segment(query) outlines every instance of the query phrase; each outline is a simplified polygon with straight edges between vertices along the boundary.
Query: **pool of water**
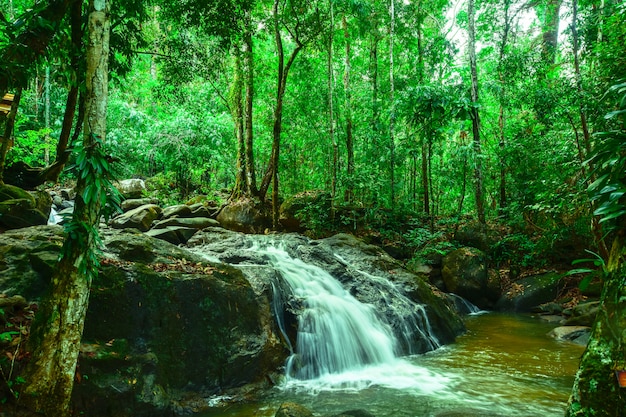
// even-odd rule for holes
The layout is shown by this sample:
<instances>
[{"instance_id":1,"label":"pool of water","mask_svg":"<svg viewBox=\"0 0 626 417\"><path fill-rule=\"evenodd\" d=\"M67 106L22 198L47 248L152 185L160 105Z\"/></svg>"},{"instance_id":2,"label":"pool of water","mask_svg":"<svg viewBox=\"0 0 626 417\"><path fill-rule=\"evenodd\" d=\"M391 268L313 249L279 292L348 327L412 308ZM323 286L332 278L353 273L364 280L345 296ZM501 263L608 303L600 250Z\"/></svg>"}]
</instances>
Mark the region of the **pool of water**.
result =
<instances>
[{"instance_id":1,"label":"pool of water","mask_svg":"<svg viewBox=\"0 0 626 417\"><path fill-rule=\"evenodd\" d=\"M583 347L553 340L546 334L556 326L528 316L490 313L467 317L467 333L457 338L456 343L426 354L403 358L393 363L353 371L309 381L289 380L269 391L255 402L217 407L206 413L202 417L222 416L226 417L273 416L283 401L294 401L308 407L318 416L334 415L349 409L364 409L378 417L416 417L425 416L448 417L474 416L495 417L547 417L563 415Z\"/></svg>"}]
</instances>

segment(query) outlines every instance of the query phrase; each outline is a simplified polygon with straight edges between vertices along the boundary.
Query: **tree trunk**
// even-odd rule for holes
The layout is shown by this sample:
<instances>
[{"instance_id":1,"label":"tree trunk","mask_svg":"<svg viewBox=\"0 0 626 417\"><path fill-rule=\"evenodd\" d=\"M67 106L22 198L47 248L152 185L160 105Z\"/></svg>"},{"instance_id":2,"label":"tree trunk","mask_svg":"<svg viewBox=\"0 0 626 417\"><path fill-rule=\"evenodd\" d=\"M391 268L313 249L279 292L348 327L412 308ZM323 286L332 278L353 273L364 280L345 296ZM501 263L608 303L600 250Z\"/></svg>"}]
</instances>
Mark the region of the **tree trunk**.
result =
<instances>
[{"instance_id":1,"label":"tree trunk","mask_svg":"<svg viewBox=\"0 0 626 417\"><path fill-rule=\"evenodd\" d=\"M270 161L267 172L262 183L260 193L262 199L264 199L271 180L272 188L273 226L276 230L279 225L279 186L278 167L280 156L280 141L282 129L282 122L284 97L288 75L291 67L297 56L304 46L298 39L294 39L296 45L291 54L286 64L283 44L278 9L280 1L275 0L273 7L274 26L276 47L278 56L277 85L276 106L274 112L274 120L272 150Z\"/></svg>"},{"instance_id":2,"label":"tree trunk","mask_svg":"<svg viewBox=\"0 0 626 417\"><path fill-rule=\"evenodd\" d=\"M394 43L395 21L395 0L390 0L390 38L389 42L390 46L389 56L390 62L389 76L390 86L390 112L389 131L390 161L390 203L392 210L395 208L395 138L394 134L395 122L395 101L394 64Z\"/></svg>"},{"instance_id":3,"label":"tree trunk","mask_svg":"<svg viewBox=\"0 0 626 417\"><path fill-rule=\"evenodd\" d=\"M243 57L245 84L245 109L244 113L245 125L245 169L247 188L248 192L252 195L258 195L255 165L254 164L254 151L253 144L254 140L253 123L254 76L253 44L252 35L252 22L250 10L246 10L246 27L244 35L244 46Z\"/></svg>"},{"instance_id":4,"label":"tree trunk","mask_svg":"<svg viewBox=\"0 0 626 417\"><path fill-rule=\"evenodd\" d=\"M345 44L345 55L344 79L345 99L346 127L347 170L348 185L346 189L345 197L346 201L350 203L353 197L353 185L354 168L355 164L354 159L353 130L350 77L351 68L350 53L350 41L347 20L344 14L342 21L342 25L344 32Z\"/></svg>"},{"instance_id":5,"label":"tree trunk","mask_svg":"<svg viewBox=\"0 0 626 417\"><path fill-rule=\"evenodd\" d=\"M559 25L560 20L559 17L561 2L563 0L547 0L545 4L543 27L542 58L545 63L550 66L555 64L557 54Z\"/></svg>"},{"instance_id":6,"label":"tree trunk","mask_svg":"<svg viewBox=\"0 0 626 417\"><path fill-rule=\"evenodd\" d=\"M334 21L334 15L333 0L329 0L330 18L331 18L328 48L327 70L328 74L328 95L329 117L329 133L331 141L332 149L331 182L331 217L334 222L336 206L337 185L338 165L339 154L338 145L335 135L334 110L334 98L333 62L333 53Z\"/></svg>"},{"instance_id":7,"label":"tree trunk","mask_svg":"<svg viewBox=\"0 0 626 417\"><path fill-rule=\"evenodd\" d=\"M427 139L422 135L421 147L422 149L421 172L422 184L422 188L424 193L423 210L425 215L428 216L430 215L430 199L429 186L428 175L429 169L428 165L430 159L428 143Z\"/></svg>"},{"instance_id":8,"label":"tree trunk","mask_svg":"<svg viewBox=\"0 0 626 417\"><path fill-rule=\"evenodd\" d=\"M606 268L606 274L603 287L600 306L588 345L581 359L580 366L576 376L566 412L566 417L583 417L588 416L609 417L622 416L626 407L626 397L617 382L615 371L621 369L626 369L626 331L626 268L623 229L621 235L614 241Z\"/></svg>"},{"instance_id":9,"label":"tree trunk","mask_svg":"<svg viewBox=\"0 0 626 417\"><path fill-rule=\"evenodd\" d=\"M475 0L468 0L468 48L471 76L471 95L472 105L471 110L472 128L475 156L475 199L478 222L485 225L484 191L483 186L482 157L480 133L480 121L478 107L478 82L475 43Z\"/></svg>"},{"instance_id":10,"label":"tree trunk","mask_svg":"<svg viewBox=\"0 0 626 417\"><path fill-rule=\"evenodd\" d=\"M2 140L0 147L0 184L4 184L4 172L6 161L6 156L10 147L18 108L20 102L22 89L20 87L15 93L13 102L9 113L4 118L4 126Z\"/></svg>"},{"instance_id":11,"label":"tree trunk","mask_svg":"<svg viewBox=\"0 0 626 417\"><path fill-rule=\"evenodd\" d=\"M102 189L98 189L95 197L85 197L94 186L81 175L77 182L77 196L72 223L76 228L66 238L62 251L63 255L56 268L52 278L52 294L43 304L33 325L32 342L35 348L32 358L28 365L25 390L21 398L22 405L47 417L65 417L70 415L69 408L76 365L87 307L91 282L98 269L94 267L95 253L93 249L96 230L98 224ZM83 142L85 151L98 146L97 139L104 142L106 133L106 114L108 82L109 34L110 29L109 16L109 1L90 0L88 21L89 39L87 48L86 111Z\"/></svg>"},{"instance_id":12,"label":"tree trunk","mask_svg":"<svg viewBox=\"0 0 626 417\"><path fill-rule=\"evenodd\" d=\"M241 52L239 44L235 44L233 48L234 52L234 72L229 97L229 105L235 126L235 134L237 142L237 151L236 172L235 185L231 197L232 200L236 200L248 194L246 170L245 133L244 129L243 106L242 93L243 95L243 74Z\"/></svg>"}]
</instances>

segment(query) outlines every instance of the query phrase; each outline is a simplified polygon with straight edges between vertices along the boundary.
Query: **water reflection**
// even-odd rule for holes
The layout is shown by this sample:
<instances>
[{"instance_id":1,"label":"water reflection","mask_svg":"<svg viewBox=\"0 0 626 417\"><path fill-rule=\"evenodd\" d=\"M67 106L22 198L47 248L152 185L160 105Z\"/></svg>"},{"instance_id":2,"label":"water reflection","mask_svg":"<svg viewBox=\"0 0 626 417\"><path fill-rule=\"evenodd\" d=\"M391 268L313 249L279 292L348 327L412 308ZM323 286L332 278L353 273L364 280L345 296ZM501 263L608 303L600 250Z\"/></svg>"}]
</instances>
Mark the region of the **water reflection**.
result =
<instances>
[{"instance_id":1,"label":"water reflection","mask_svg":"<svg viewBox=\"0 0 626 417\"><path fill-rule=\"evenodd\" d=\"M555 341L545 335L555 326L530 317L491 313L467 318L468 333L457 339L457 343L426 354L406 358L419 381L407 379L406 370L387 368L387 373L371 372L349 376L362 379L362 389L344 390L337 388L322 389L312 381L273 389L257 403L224 407L202 415L232 417L273 416L282 401L295 401L307 406L320 416L331 415L350 409L363 408L378 417L418 417L422 416L445 417L469 416L480 417L538 417L562 416L584 347Z\"/></svg>"}]
</instances>

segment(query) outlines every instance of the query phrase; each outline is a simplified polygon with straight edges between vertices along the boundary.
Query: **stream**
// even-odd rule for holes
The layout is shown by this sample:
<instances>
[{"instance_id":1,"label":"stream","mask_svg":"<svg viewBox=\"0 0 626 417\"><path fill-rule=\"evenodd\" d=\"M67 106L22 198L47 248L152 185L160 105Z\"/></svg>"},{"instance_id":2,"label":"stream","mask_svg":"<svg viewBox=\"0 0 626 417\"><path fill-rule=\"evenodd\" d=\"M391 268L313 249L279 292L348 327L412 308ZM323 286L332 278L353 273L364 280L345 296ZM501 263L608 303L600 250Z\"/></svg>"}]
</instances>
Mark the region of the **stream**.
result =
<instances>
[{"instance_id":1,"label":"stream","mask_svg":"<svg viewBox=\"0 0 626 417\"><path fill-rule=\"evenodd\" d=\"M296 382L289 380L271 390L257 402L219 407L201 417L221 416L230 417L273 416L283 401L293 401L304 405L320 416L333 415L351 409L364 409L378 417L404 416L409 417L433 416L442 417L539 417L563 416L566 403L584 347L553 340L546 335L555 325L527 316L495 313L467 316L467 333L459 337L456 343L425 354L402 358L399 363L364 369L359 372L343 375L339 379L356 381L361 380L363 385L359 387L349 383L345 388L338 387L326 388L324 382L314 380Z\"/></svg>"},{"instance_id":2,"label":"stream","mask_svg":"<svg viewBox=\"0 0 626 417\"><path fill-rule=\"evenodd\" d=\"M274 300L299 305L297 340L291 349L283 380L260 398L245 404L230 404L215 398L215 407L201 417L218 416L273 416L281 403L288 401L300 403L310 409L318 416L332 416L347 410L362 409L378 417L460 416L545 417L563 415L583 347L553 340L546 335L555 325L529 316L494 313L466 315L467 332L450 345L441 346L433 333L423 306L406 299L389 280L361 271L336 254L339 261L378 286L379 296L389 305L400 302L400 311L412 310L414 314L403 314L384 319L372 305L360 302L324 269L293 256L279 239L258 238L240 253L237 265L251 278L258 274L258 268L270 268L277 272L273 282ZM402 352L414 352L401 347L416 337L428 346L427 353L405 356ZM282 313L284 306L279 303L273 308L283 333Z\"/></svg>"}]
</instances>

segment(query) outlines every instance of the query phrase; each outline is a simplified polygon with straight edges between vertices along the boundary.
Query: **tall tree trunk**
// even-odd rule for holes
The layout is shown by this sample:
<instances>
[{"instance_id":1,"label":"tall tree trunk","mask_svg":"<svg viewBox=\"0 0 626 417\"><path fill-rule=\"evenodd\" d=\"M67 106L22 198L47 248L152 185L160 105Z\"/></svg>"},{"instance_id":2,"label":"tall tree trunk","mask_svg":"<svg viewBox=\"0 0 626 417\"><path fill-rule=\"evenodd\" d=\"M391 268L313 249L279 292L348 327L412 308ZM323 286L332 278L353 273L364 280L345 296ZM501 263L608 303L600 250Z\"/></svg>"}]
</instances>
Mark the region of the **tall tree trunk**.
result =
<instances>
[{"instance_id":1,"label":"tall tree trunk","mask_svg":"<svg viewBox=\"0 0 626 417\"><path fill-rule=\"evenodd\" d=\"M278 11L280 0L274 0L273 9L275 40L278 57L276 106L274 112L273 138L272 149L269 166L266 174L261 185L260 195L263 200L271 182L272 186L273 226L276 230L279 225L279 185L278 168L280 156L280 141L282 129L282 122L284 98L289 71L297 56L304 46L298 39L294 39L296 45L291 54L286 64L280 24L279 11Z\"/></svg>"},{"instance_id":2,"label":"tall tree trunk","mask_svg":"<svg viewBox=\"0 0 626 417\"><path fill-rule=\"evenodd\" d=\"M241 49L239 44L235 44L233 48L234 52L234 73L229 95L229 105L235 126L235 134L237 142L237 149L236 172L235 185L231 197L232 200L236 200L248 194L248 183L246 173L246 161L245 138L243 100L242 96L243 92L243 81L242 54Z\"/></svg>"},{"instance_id":3,"label":"tall tree trunk","mask_svg":"<svg viewBox=\"0 0 626 417\"><path fill-rule=\"evenodd\" d=\"M335 136L334 107L334 90L333 67L333 52L334 45L333 41L334 33L334 13L333 0L329 0L330 17L331 19L328 46L327 64L328 80L328 95L329 117L329 133L331 141L332 149L331 182L331 217L334 222L335 215L337 190L338 161L339 157L338 143Z\"/></svg>"},{"instance_id":4,"label":"tall tree trunk","mask_svg":"<svg viewBox=\"0 0 626 417\"><path fill-rule=\"evenodd\" d=\"M498 78L501 91L499 95L498 129L500 157L499 190L499 206L498 211L500 216L504 216L507 204L506 185L507 162L505 156L506 145L505 128L505 99L506 85L505 74L503 68L505 54L511 26L510 5L510 0L505 0L503 5L504 11L504 25L501 42L499 46L498 73Z\"/></svg>"},{"instance_id":5,"label":"tall tree trunk","mask_svg":"<svg viewBox=\"0 0 626 417\"><path fill-rule=\"evenodd\" d=\"M475 42L475 0L468 0L468 48L471 76L471 94L472 106L471 110L472 128L475 158L475 198L478 222L485 225L484 189L483 188L482 156L480 133L480 121L478 107L478 102L479 98L478 91L478 81L476 57Z\"/></svg>"},{"instance_id":6,"label":"tall tree trunk","mask_svg":"<svg viewBox=\"0 0 626 417\"><path fill-rule=\"evenodd\" d=\"M626 408L626 397L616 381L616 370L626 370L626 352L624 348L626 344L626 310L626 251L624 247L624 229L626 225L622 225L622 229L614 242L606 267L606 274L602 291L600 308L597 314L588 345L581 359L566 412L566 417L607 416L605 417L622 416Z\"/></svg>"},{"instance_id":7,"label":"tall tree trunk","mask_svg":"<svg viewBox=\"0 0 626 417\"><path fill-rule=\"evenodd\" d=\"M254 68L253 47L251 10L246 10L245 23L243 59L245 83L245 109L244 113L245 125L245 168L247 189L251 195L258 195L256 172L254 161L254 151L253 144L254 140L253 123L254 76Z\"/></svg>"},{"instance_id":8,"label":"tall tree trunk","mask_svg":"<svg viewBox=\"0 0 626 417\"><path fill-rule=\"evenodd\" d=\"M353 180L355 163L354 158L353 129L351 95L350 76L351 71L350 50L350 40L347 19L344 14L342 21L342 26L344 31L345 45L344 85L345 95L346 131L347 166L347 173L348 185L346 189L345 197L346 201L350 203L353 197Z\"/></svg>"},{"instance_id":9,"label":"tall tree trunk","mask_svg":"<svg viewBox=\"0 0 626 417\"><path fill-rule=\"evenodd\" d=\"M555 65L558 47L559 19L560 8L562 0L546 0L544 13L543 26L542 58L545 64L550 65Z\"/></svg>"},{"instance_id":10,"label":"tall tree trunk","mask_svg":"<svg viewBox=\"0 0 626 417\"><path fill-rule=\"evenodd\" d=\"M389 55L390 67L389 71L390 91L390 110L389 133L390 165L390 200L391 208L395 209L395 138L394 134L395 122L395 94L394 71L394 52L395 18L395 0L390 0L390 38L389 42L390 48Z\"/></svg>"},{"instance_id":11,"label":"tall tree trunk","mask_svg":"<svg viewBox=\"0 0 626 417\"><path fill-rule=\"evenodd\" d=\"M62 251L63 255L56 268L51 280L52 293L43 304L33 325L32 341L36 348L28 365L25 392L20 398L23 405L48 417L65 417L70 415L69 408L76 365L88 302L91 282L97 271L95 267L94 239L99 219L101 195L104 191L88 181L94 179L80 175L76 187L77 195L72 224L74 228L72 233L67 235ZM87 48L86 109L83 144L86 153L99 146L97 140L104 142L106 131L106 114L108 83L109 38L110 26L109 16L110 6L108 1L90 0L88 21L89 37Z\"/></svg>"},{"instance_id":12,"label":"tall tree trunk","mask_svg":"<svg viewBox=\"0 0 626 417\"><path fill-rule=\"evenodd\" d=\"M4 126L2 140L0 147L0 184L4 184L4 173L6 161L6 157L11 143L16 117L20 102L22 89L19 87L15 94L9 113L5 116L0 116L0 119L4 117Z\"/></svg>"},{"instance_id":13,"label":"tall tree trunk","mask_svg":"<svg viewBox=\"0 0 626 417\"><path fill-rule=\"evenodd\" d=\"M428 176L429 170L429 163L430 159L428 141L424 134L422 137L421 143L422 153L421 168L422 188L424 193L423 206L424 215L429 216L430 214L430 197Z\"/></svg>"}]
</instances>

